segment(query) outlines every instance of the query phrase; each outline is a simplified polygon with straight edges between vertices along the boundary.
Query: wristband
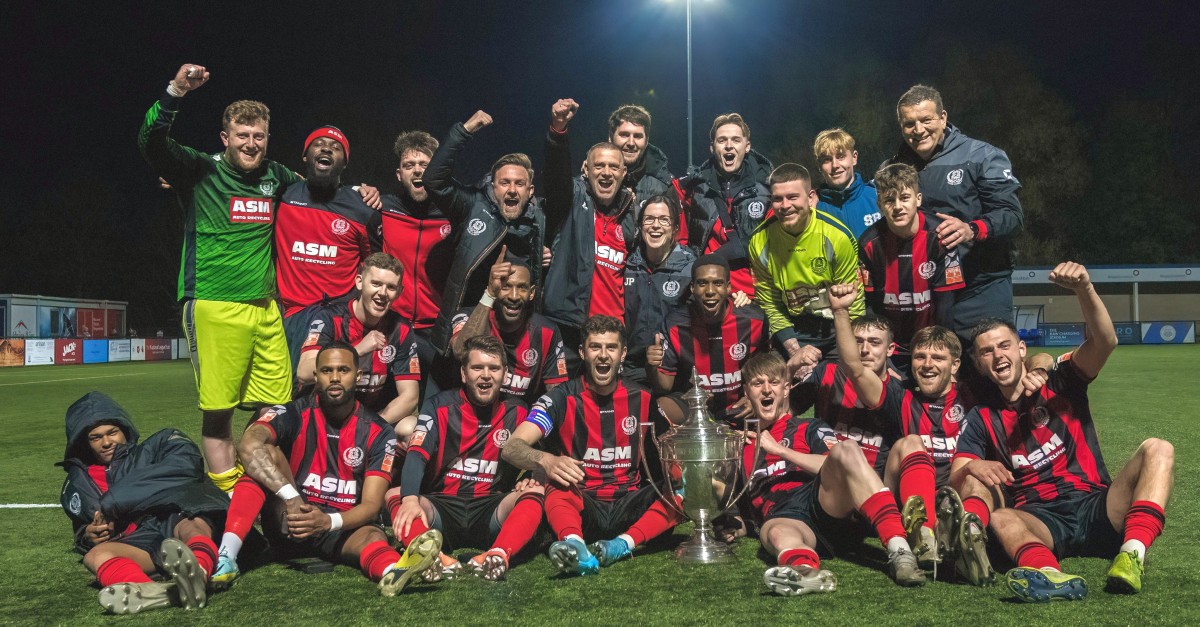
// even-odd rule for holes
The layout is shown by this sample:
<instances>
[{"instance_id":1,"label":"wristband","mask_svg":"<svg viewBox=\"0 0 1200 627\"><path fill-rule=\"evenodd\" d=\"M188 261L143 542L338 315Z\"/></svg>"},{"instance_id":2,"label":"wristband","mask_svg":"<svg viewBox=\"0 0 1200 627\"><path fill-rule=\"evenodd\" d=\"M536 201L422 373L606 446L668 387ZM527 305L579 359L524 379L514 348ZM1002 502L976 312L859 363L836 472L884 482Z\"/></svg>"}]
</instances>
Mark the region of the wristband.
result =
<instances>
[{"instance_id":1,"label":"wristband","mask_svg":"<svg viewBox=\"0 0 1200 627\"><path fill-rule=\"evenodd\" d=\"M330 531L336 531L342 528L343 522L342 515L339 513L332 513L328 515L330 519Z\"/></svg>"},{"instance_id":2,"label":"wristband","mask_svg":"<svg viewBox=\"0 0 1200 627\"><path fill-rule=\"evenodd\" d=\"M495 298L491 295L485 290L485 291L479 300L479 304L488 308L493 308Z\"/></svg>"},{"instance_id":3,"label":"wristband","mask_svg":"<svg viewBox=\"0 0 1200 627\"><path fill-rule=\"evenodd\" d=\"M293 498L298 498L300 495L294 486L290 484L286 484L274 493L283 500L289 500Z\"/></svg>"},{"instance_id":4,"label":"wristband","mask_svg":"<svg viewBox=\"0 0 1200 627\"><path fill-rule=\"evenodd\" d=\"M173 81L169 81L166 89L167 93L174 97L180 98L186 95L186 90L181 90L177 88Z\"/></svg>"}]
</instances>

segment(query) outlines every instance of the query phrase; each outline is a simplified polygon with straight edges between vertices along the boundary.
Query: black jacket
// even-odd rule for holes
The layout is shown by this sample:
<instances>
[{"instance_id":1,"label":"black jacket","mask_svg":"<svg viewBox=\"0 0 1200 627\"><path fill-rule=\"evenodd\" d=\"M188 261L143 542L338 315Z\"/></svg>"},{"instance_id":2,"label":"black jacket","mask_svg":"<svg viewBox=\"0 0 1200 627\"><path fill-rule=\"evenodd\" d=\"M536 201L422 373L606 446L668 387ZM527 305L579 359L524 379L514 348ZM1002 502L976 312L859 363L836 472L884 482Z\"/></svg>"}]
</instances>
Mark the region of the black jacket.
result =
<instances>
[{"instance_id":1,"label":"black jacket","mask_svg":"<svg viewBox=\"0 0 1200 627\"><path fill-rule=\"evenodd\" d=\"M71 405L66 414L67 446L61 464L67 474L60 496L61 505L73 524L76 550L85 554L92 546L84 532L98 510L119 530L144 518L163 516L178 512L189 515L227 511L229 498L208 479L200 450L182 431L170 428L159 431L140 443L138 433L126 411L102 392L91 392ZM118 446L106 471L108 490L103 493L88 473L88 468L92 463L92 453L87 442L87 434L96 424L111 419L124 432L127 442Z\"/></svg>"},{"instance_id":2,"label":"black jacket","mask_svg":"<svg viewBox=\"0 0 1200 627\"><path fill-rule=\"evenodd\" d=\"M695 176L686 178L681 184L688 223L687 227L688 245L699 254L703 254L723 210L727 212L733 224L726 224L727 229L736 235L715 251L725 257L734 268L748 267L747 248L751 235L765 217L770 207L770 189L766 184L773 166L765 156L753 150L748 150L740 170L725 181L719 176L715 158L711 157L704 162Z\"/></svg>"},{"instance_id":3,"label":"black jacket","mask_svg":"<svg viewBox=\"0 0 1200 627\"><path fill-rule=\"evenodd\" d=\"M921 209L929 214L944 213L975 224L979 234L974 242L960 251L967 291L993 280L1010 277L1015 264L1015 250L1013 242L1023 227L1023 210L1016 193L1022 185L1012 173L1012 164L1003 151L985 142L967 137L953 125L947 125L942 143L927 162L922 160L906 143L902 143L897 154L883 164L906 163L918 169L923 200Z\"/></svg>"},{"instance_id":4,"label":"black jacket","mask_svg":"<svg viewBox=\"0 0 1200 627\"><path fill-rule=\"evenodd\" d=\"M589 308L596 253L594 200L585 177L572 175L567 133L549 131L547 135L544 180L548 231L554 235L553 261L547 274L543 295L543 314L561 327L579 328L584 322ZM614 210L625 238L625 255L631 254L636 242L637 227L633 193L623 186L614 201Z\"/></svg>"},{"instance_id":5,"label":"black jacket","mask_svg":"<svg viewBox=\"0 0 1200 627\"><path fill-rule=\"evenodd\" d=\"M458 156L472 135L459 122L450 131L433 156L424 176L424 183L435 202L450 221L456 241L453 261L445 285L442 304L433 333L433 344L443 355L448 355L451 332L451 318L461 307L475 305L486 287L490 269L502 244L508 246L508 253L525 259L530 267L532 284L542 285L542 250L546 240L546 218L537 199L532 197L521 216L511 221L505 220L492 190L490 177L485 177L478 185L470 186L459 183L452 177Z\"/></svg>"},{"instance_id":6,"label":"black jacket","mask_svg":"<svg viewBox=\"0 0 1200 627\"><path fill-rule=\"evenodd\" d=\"M625 184L633 190L636 196L636 202L640 203L655 195L673 193L673 177L667 167L667 157L659 148L651 144L647 144L638 169L627 172Z\"/></svg>"},{"instance_id":7,"label":"black jacket","mask_svg":"<svg viewBox=\"0 0 1200 627\"><path fill-rule=\"evenodd\" d=\"M696 257L689 248L678 244L658 268L650 269L639 246L628 259L625 271L625 322L629 338L629 350L626 362L633 366L645 367L645 351L654 341L655 337L668 313L677 308L686 306L689 298L692 267Z\"/></svg>"}]
</instances>

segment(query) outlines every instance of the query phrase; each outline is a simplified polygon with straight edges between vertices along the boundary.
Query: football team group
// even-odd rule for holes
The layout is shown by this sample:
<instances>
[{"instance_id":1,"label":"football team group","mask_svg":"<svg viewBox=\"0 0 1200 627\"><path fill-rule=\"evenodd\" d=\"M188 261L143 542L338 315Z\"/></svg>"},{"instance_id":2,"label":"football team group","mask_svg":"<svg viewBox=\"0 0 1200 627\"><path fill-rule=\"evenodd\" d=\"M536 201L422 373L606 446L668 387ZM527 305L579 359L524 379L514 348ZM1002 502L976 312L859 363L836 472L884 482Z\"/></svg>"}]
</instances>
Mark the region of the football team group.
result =
<instances>
[{"instance_id":1,"label":"football team group","mask_svg":"<svg viewBox=\"0 0 1200 627\"><path fill-rule=\"evenodd\" d=\"M664 153L650 143L651 115L640 105L621 106L609 116L606 140L590 145L577 171L569 145L578 102L564 98L551 105L540 180L525 153L504 154L484 173L463 173L455 166L474 136L494 121L480 110L436 140L425 131L405 131L395 139L396 194L343 182L350 142L339 128L320 126L303 142L303 176L267 158L270 113L262 103L242 100L225 108L220 135L225 150L211 155L180 145L169 134L185 96L210 80L207 68L185 63L147 113L137 138L141 153L186 214L179 289L202 415L201 447L175 428L141 439L128 412L102 392L91 392L67 409L62 502L85 566L98 578L100 605L117 614L167 606L198 607L241 576L237 558L258 519L274 560L309 556L358 567L390 597L415 580L434 581L470 574L494 581L537 547L542 522L553 536L548 559L565 574L594 575L680 524L678 486L654 490L659 463L647 427L667 428L690 415L684 393L695 383L706 392L708 413L744 435L746 497L715 523L722 542L755 536L775 563L764 572L765 586L781 596L835 591L838 578L821 562L876 536L887 553L887 574L900 586L920 586L933 577L979 586L999 581L1025 602L1084 598L1088 583L1059 569L1060 557L1082 555L1112 558L1105 589L1119 594L1140 592L1147 549L1162 531L1172 483L1173 448L1166 440L1146 439L1115 478L1105 468L1087 392L1117 344L1114 326L1083 265L1064 261L1049 280L1075 295L1087 327L1086 341L1062 357L1028 353L1011 321L1013 252L1024 218L1007 154L951 125L937 89L916 84L896 103L900 148L867 182L858 172L854 138L840 127L818 133L813 146L821 180L794 162L775 167L751 146L750 126L737 112L719 115L710 126L710 158L687 176L671 176ZM235 447L232 416L238 407L254 412ZM1013 563L1004 575L993 572L992 558Z\"/></svg>"}]
</instances>

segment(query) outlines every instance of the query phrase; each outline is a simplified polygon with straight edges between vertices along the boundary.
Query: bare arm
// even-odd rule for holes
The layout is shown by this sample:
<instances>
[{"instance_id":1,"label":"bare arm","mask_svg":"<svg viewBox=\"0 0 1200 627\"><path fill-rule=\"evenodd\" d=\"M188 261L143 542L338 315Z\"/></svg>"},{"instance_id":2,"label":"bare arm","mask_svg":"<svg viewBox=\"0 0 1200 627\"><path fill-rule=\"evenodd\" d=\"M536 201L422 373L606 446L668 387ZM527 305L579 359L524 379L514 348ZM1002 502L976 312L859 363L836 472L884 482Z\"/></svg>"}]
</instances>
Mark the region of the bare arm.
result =
<instances>
[{"instance_id":1,"label":"bare arm","mask_svg":"<svg viewBox=\"0 0 1200 627\"><path fill-rule=\"evenodd\" d=\"M1082 344L1073 352L1071 361L1088 379L1096 378L1117 345L1118 341L1110 315L1099 296L1096 292L1085 267L1073 262L1062 262L1049 275L1050 280L1061 287L1074 291L1080 304L1088 335Z\"/></svg>"},{"instance_id":2,"label":"bare arm","mask_svg":"<svg viewBox=\"0 0 1200 627\"><path fill-rule=\"evenodd\" d=\"M829 287L829 297L834 318L834 325L840 362L845 369L860 399L868 408L873 409L878 407L884 388L883 382L877 374L862 364L856 340L853 334L850 318L849 309L858 296L857 287L853 284L838 284Z\"/></svg>"},{"instance_id":3,"label":"bare arm","mask_svg":"<svg viewBox=\"0 0 1200 627\"><path fill-rule=\"evenodd\" d=\"M482 299L473 309L466 322L452 336L450 346L453 356L460 362L464 361L466 356L464 346L466 341L471 338L489 334L489 316L493 309L494 304L485 304ZM512 272L512 263L505 261L507 249L506 245L502 245L497 259L491 268L485 293L493 299L499 298L503 283Z\"/></svg>"},{"instance_id":4,"label":"bare arm","mask_svg":"<svg viewBox=\"0 0 1200 627\"><path fill-rule=\"evenodd\" d=\"M246 474L272 492L277 492L286 485L292 485L289 475L277 466L272 449L277 449L273 432L268 428L259 424L252 424L244 433L238 447L239 456L245 464Z\"/></svg>"},{"instance_id":5,"label":"bare arm","mask_svg":"<svg viewBox=\"0 0 1200 627\"><path fill-rule=\"evenodd\" d=\"M531 422L524 422L518 426L502 450L502 458L517 468L542 472L549 479L562 486L574 485L584 480L583 462L564 456L554 455L532 448L542 437L540 428Z\"/></svg>"},{"instance_id":6,"label":"bare arm","mask_svg":"<svg viewBox=\"0 0 1200 627\"><path fill-rule=\"evenodd\" d=\"M319 350L309 350L301 353L296 369L296 375L299 382L303 385L309 385L315 383L315 371L316 357Z\"/></svg>"},{"instance_id":7,"label":"bare arm","mask_svg":"<svg viewBox=\"0 0 1200 627\"><path fill-rule=\"evenodd\" d=\"M415 413L419 399L419 381L413 380L401 380L396 382L397 396L380 412L380 416L391 425L395 425L405 418Z\"/></svg>"}]
</instances>

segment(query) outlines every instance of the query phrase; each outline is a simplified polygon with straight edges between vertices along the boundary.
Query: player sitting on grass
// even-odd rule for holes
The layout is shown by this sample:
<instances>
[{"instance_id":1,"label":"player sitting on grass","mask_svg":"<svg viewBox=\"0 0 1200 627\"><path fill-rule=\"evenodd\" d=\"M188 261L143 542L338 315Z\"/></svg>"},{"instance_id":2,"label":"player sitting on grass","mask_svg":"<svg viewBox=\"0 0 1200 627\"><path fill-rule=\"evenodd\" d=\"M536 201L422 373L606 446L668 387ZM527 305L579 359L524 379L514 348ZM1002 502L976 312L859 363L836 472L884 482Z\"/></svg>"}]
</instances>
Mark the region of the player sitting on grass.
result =
<instances>
[{"instance_id":1,"label":"player sitting on grass","mask_svg":"<svg viewBox=\"0 0 1200 627\"><path fill-rule=\"evenodd\" d=\"M1174 456L1172 444L1158 438L1145 439L1119 474L1111 482L1100 449L1086 391L1118 343L1114 326L1083 265L1064 261L1049 274L1050 281L1076 293L1089 334L1068 360L1051 369L1046 385L1035 395L1023 396L1022 380L1026 347L1010 322L994 318L977 325L973 342L977 368L994 383L989 395L970 413L959 440L951 474L972 476L988 487L1004 485L1010 498L1009 508L996 510L991 517L991 531L1018 565L1007 574L1007 585L1021 600L1039 602L1060 599L1081 599L1088 593L1084 578L1060 572L1058 558L1072 555L1115 557L1106 579L1110 592L1135 593L1141 591L1145 552L1164 527L1164 508L1171 492Z\"/></svg>"},{"instance_id":2,"label":"player sitting on grass","mask_svg":"<svg viewBox=\"0 0 1200 627\"><path fill-rule=\"evenodd\" d=\"M102 392L91 392L72 404L66 413L67 445L62 465L68 475L61 491L62 507L73 522L76 550L83 554L83 564L96 575L100 587L99 603L111 613L124 614L173 605L192 609L206 606L208 578L218 554L212 538L214 520L223 515L229 498L208 480L199 448L177 429L163 429L139 444L137 431L126 411ZM154 582L148 575L162 572L171 579L167 582Z\"/></svg>"},{"instance_id":3,"label":"player sitting on grass","mask_svg":"<svg viewBox=\"0 0 1200 627\"><path fill-rule=\"evenodd\" d=\"M598 573L600 568L630 556L634 547L673 529L679 521L675 511L659 500L653 487L644 483L634 453L640 450L641 424L649 421L651 396L643 386L622 379L618 369L627 352L624 325L615 317L600 315L590 317L581 330L584 345L578 350L585 366L584 375L570 380L538 399L527 420L519 425L503 450L503 458L518 468L535 471L535 476L546 481L546 517L558 539L550 548L550 559L561 571L581 575ZM533 445L551 434L555 454L532 449ZM592 544L589 550L584 537L611 537Z\"/></svg>"},{"instance_id":4,"label":"player sitting on grass","mask_svg":"<svg viewBox=\"0 0 1200 627\"><path fill-rule=\"evenodd\" d=\"M501 451L515 429L525 420L528 410L519 398L502 399L501 387L507 371L506 348L499 338L489 335L476 335L462 343L465 359L461 372L463 388L444 391L425 402L403 467L400 487L387 491L387 501L396 537L407 545L431 527L443 533L450 546L492 547L469 561L471 571L492 582L505 578L510 560L531 540L541 521L545 491L537 482L523 481L518 489L513 489L517 470L500 460ZM441 555L442 564L428 570L446 578L456 575L463 567L457 560Z\"/></svg>"},{"instance_id":5,"label":"player sitting on grass","mask_svg":"<svg viewBox=\"0 0 1200 627\"><path fill-rule=\"evenodd\" d=\"M890 576L901 586L923 585L926 579L906 541L900 515L891 492L884 486L855 441L838 442L833 430L820 420L801 420L789 415L786 388L789 379L787 363L774 353L751 357L743 371L744 387L755 417L761 419L762 459L756 461L752 478L752 503L762 522L758 538L767 552L777 556L777 565L764 572L764 581L774 593L787 596L833 591L837 585L833 573L820 569L820 557L832 557L839 548L843 550L856 543L873 528L888 552ZM753 444L747 444L746 456L753 454Z\"/></svg>"},{"instance_id":6,"label":"player sitting on grass","mask_svg":"<svg viewBox=\"0 0 1200 627\"><path fill-rule=\"evenodd\" d=\"M313 554L325 560L360 566L366 575L378 582L381 595L396 596L410 580L434 562L441 546L441 533L432 530L411 541L403 557L390 547L383 529L374 522L380 513L395 462L395 441L392 427L355 400L358 356L353 346L336 339L320 350L316 357L316 379L314 393L285 405L265 409L245 432L239 444L239 454L247 469L235 488L227 527L242 530L242 537L265 504L264 531L275 548L285 554ZM235 557L242 540L225 533L218 575L226 585L239 575ZM279 497L267 502L267 490Z\"/></svg>"}]
</instances>

